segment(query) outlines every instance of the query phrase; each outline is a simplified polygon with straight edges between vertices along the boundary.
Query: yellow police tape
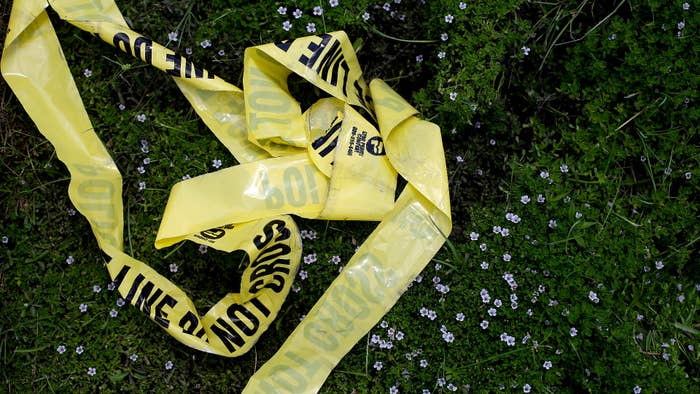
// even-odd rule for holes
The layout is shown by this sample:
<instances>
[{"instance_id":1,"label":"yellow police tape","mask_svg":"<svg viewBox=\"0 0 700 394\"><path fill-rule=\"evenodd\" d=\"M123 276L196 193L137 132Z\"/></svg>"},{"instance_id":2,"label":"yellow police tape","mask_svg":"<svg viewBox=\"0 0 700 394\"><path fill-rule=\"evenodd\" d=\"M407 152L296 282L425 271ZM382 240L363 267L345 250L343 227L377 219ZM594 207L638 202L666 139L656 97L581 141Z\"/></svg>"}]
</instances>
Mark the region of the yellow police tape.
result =
<instances>
[{"instance_id":1,"label":"yellow police tape","mask_svg":"<svg viewBox=\"0 0 700 394\"><path fill-rule=\"evenodd\" d=\"M287 214L335 220L382 220L275 355L251 377L245 392L317 392L332 369L360 338L365 335L394 304L408 285L441 247L452 228L444 155L438 126L416 118L417 111L379 79L366 85L353 49L345 33L336 32L248 48L245 53L243 91L157 43L130 30L113 0L16 0L13 5L2 61L2 74L44 136L52 143L71 174L69 196L79 211L87 218L102 250L112 258L106 266L121 295L184 344L206 352L232 357L247 352L276 316L291 287L301 256L301 239L295 223ZM243 273L240 292L228 294L201 317L185 293L146 264L123 253L123 211L121 174L91 125L45 9L49 4L62 19L99 37L123 51L169 73L204 122L241 164L178 183L172 189L155 242L158 249L186 239L225 251L244 250L252 261ZM299 104L289 93L286 80L294 72L330 95L302 112ZM394 202L397 173L407 180L407 186ZM356 111L355 106L372 115L378 129Z\"/></svg>"}]
</instances>

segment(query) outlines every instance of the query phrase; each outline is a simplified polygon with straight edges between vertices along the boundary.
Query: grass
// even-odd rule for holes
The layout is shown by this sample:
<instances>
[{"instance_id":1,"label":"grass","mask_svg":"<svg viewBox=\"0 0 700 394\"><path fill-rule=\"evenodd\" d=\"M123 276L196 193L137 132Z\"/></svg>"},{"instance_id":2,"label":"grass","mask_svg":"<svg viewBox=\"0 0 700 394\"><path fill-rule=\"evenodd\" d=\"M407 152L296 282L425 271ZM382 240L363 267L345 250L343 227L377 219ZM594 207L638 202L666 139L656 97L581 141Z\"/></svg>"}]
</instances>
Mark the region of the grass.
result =
<instances>
[{"instance_id":1,"label":"grass","mask_svg":"<svg viewBox=\"0 0 700 394\"><path fill-rule=\"evenodd\" d=\"M366 77L382 77L442 129L450 182L454 229L446 244L380 323L343 358L324 384L321 392L453 392L693 392L700 382L700 272L698 262L700 200L699 69L697 29L700 25L696 4L649 2L552 1L430 2L422 6L406 0L396 3L344 2L333 8L326 2L253 3L215 1L205 6L186 1L119 3L134 29L182 53L223 78L240 87L244 48L306 34L307 23L316 23L317 33L344 29L355 43ZM0 81L1 238L0 256L0 372L3 392L98 391L241 391L254 371L272 356L372 230L376 223L297 220L299 227L316 235L304 241L304 257L315 252L316 262L302 265L309 277L298 278L277 320L248 354L231 360L184 348L132 306L118 306L119 295L109 290L105 256L98 248L87 222L75 211L67 195L68 173L4 82ZM156 251L152 245L170 188L183 177L209 173L216 158L226 167L237 164L191 110L169 78L51 15L91 120L124 176L125 249L182 287L203 311L236 286L244 257L187 244ZM314 102L319 94L298 84L301 103ZM9 3L0 6L3 23L9 20ZM297 20L291 14L297 6L304 14ZM313 15L314 6L323 6L323 16ZM293 24L289 32L281 27L286 19ZM172 31L178 32L178 41L167 39Z\"/></svg>"}]
</instances>

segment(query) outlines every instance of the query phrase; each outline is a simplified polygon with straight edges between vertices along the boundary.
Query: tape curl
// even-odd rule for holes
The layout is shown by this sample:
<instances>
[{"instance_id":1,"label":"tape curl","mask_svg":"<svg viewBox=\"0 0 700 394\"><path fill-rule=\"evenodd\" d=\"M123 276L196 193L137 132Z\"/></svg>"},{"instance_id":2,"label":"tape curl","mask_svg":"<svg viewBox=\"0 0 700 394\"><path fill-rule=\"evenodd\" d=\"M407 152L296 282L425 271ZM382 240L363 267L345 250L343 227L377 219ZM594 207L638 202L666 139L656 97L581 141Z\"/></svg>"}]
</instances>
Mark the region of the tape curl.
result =
<instances>
[{"instance_id":1,"label":"tape curl","mask_svg":"<svg viewBox=\"0 0 700 394\"><path fill-rule=\"evenodd\" d=\"M346 33L335 32L247 48L245 53L243 91L150 39L130 30L113 0L14 1L1 63L2 74L42 134L52 143L71 174L69 197L89 222L101 249L112 258L106 266L121 295L182 343L199 350L229 357L241 355L251 348L275 318L290 289L301 258L301 239L291 214L309 218L381 221L276 354L253 375L244 392L317 392L334 366L383 316L444 243L452 228L445 162L439 127L416 117L417 111L380 79L366 83ZM122 178L107 150L94 132L45 9L49 4L64 20L103 39L107 43L170 74L203 121L240 164L184 181L173 186L155 241L157 249L187 240L225 251L244 250L251 261L242 274L240 291L229 293L201 317L185 293L146 264L123 253L123 224ZM330 95L303 111L286 86L292 72ZM398 174L407 180L407 185L394 202ZM365 120L358 108L374 117Z\"/></svg>"}]
</instances>

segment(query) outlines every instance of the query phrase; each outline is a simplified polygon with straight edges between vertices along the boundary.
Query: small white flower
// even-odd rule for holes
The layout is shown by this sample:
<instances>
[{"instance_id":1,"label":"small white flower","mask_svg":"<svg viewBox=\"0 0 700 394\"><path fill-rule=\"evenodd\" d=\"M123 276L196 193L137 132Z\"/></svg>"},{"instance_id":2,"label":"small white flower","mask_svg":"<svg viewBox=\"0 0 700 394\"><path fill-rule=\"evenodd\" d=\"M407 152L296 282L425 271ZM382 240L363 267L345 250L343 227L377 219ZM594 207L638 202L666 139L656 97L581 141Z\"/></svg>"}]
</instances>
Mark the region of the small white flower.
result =
<instances>
[{"instance_id":1,"label":"small white flower","mask_svg":"<svg viewBox=\"0 0 700 394\"><path fill-rule=\"evenodd\" d=\"M289 31L291 29L292 25L292 24L289 20L283 22L282 26L285 31Z\"/></svg>"},{"instance_id":2,"label":"small white flower","mask_svg":"<svg viewBox=\"0 0 700 394\"><path fill-rule=\"evenodd\" d=\"M459 9L461 10L465 10L467 6L468 5L464 2L460 2L459 5Z\"/></svg>"},{"instance_id":3,"label":"small white flower","mask_svg":"<svg viewBox=\"0 0 700 394\"><path fill-rule=\"evenodd\" d=\"M110 317L114 318L117 317L118 313L119 312L115 309L111 309L111 311L109 313Z\"/></svg>"},{"instance_id":4,"label":"small white flower","mask_svg":"<svg viewBox=\"0 0 700 394\"><path fill-rule=\"evenodd\" d=\"M529 384L525 384L523 387L523 392L526 393L530 393L531 391L531 386Z\"/></svg>"},{"instance_id":5,"label":"small white flower","mask_svg":"<svg viewBox=\"0 0 700 394\"><path fill-rule=\"evenodd\" d=\"M545 197L541 194L538 194L537 201L539 203L544 203L546 201Z\"/></svg>"},{"instance_id":6,"label":"small white flower","mask_svg":"<svg viewBox=\"0 0 700 394\"><path fill-rule=\"evenodd\" d=\"M134 354L131 355L130 358L132 362L133 362L137 361L138 357L138 355L134 353Z\"/></svg>"},{"instance_id":7,"label":"small white flower","mask_svg":"<svg viewBox=\"0 0 700 394\"><path fill-rule=\"evenodd\" d=\"M298 8L293 12L292 16L293 15L295 19L299 19L303 14L303 12L299 9Z\"/></svg>"},{"instance_id":8,"label":"small white flower","mask_svg":"<svg viewBox=\"0 0 700 394\"><path fill-rule=\"evenodd\" d=\"M383 367L383 363L380 361L378 361L374 363L373 368L378 371L380 371Z\"/></svg>"},{"instance_id":9,"label":"small white flower","mask_svg":"<svg viewBox=\"0 0 700 394\"><path fill-rule=\"evenodd\" d=\"M368 12L364 12L362 15L362 19L365 21L369 20L370 18L370 14Z\"/></svg>"},{"instance_id":10,"label":"small white flower","mask_svg":"<svg viewBox=\"0 0 700 394\"><path fill-rule=\"evenodd\" d=\"M89 69L85 69L84 72L84 76L89 78L90 76L91 78L92 73L93 72Z\"/></svg>"},{"instance_id":11,"label":"small white flower","mask_svg":"<svg viewBox=\"0 0 700 394\"><path fill-rule=\"evenodd\" d=\"M549 178L549 174L550 175L548 171L546 170L540 172L540 176L542 179L546 179Z\"/></svg>"},{"instance_id":12,"label":"small white flower","mask_svg":"<svg viewBox=\"0 0 700 394\"><path fill-rule=\"evenodd\" d=\"M446 23L452 23L454 19L453 15L449 14L445 16L444 19Z\"/></svg>"},{"instance_id":13,"label":"small white flower","mask_svg":"<svg viewBox=\"0 0 700 394\"><path fill-rule=\"evenodd\" d=\"M655 263L655 267L659 270L663 268L664 266L663 262L661 261L656 261Z\"/></svg>"},{"instance_id":14,"label":"small white flower","mask_svg":"<svg viewBox=\"0 0 700 394\"><path fill-rule=\"evenodd\" d=\"M521 47L522 53L523 51L524 56L528 56L530 52L530 48L526 46L522 46L524 47Z\"/></svg>"},{"instance_id":15,"label":"small white flower","mask_svg":"<svg viewBox=\"0 0 700 394\"><path fill-rule=\"evenodd\" d=\"M483 244L480 244L480 248L482 251L486 251L487 249L487 245L485 243L481 243Z\"/></svg>"},{"instance_id":16,"label":"small white flower","mask_svg":"<svg viewBox=\"0 0 700 394\"><path fill-rule=\"evenodd\" d=\"M212 167L216 168L217 169L221 167L222 165L222 161L219 159L214 159L212 162Z\"/></svg>"},{"instance_id":17,"label":"small white flower","mask_svg":"<svg viewBox=\"0 0 700 394\"><path fill-rule=\"evenodd\" d=\"M686 180L690 180L692 177L692 173L690 172L686 172L684 175L684 176Z\"/></svg>"},{"instance_id":18,"label":"small white flower","mask_svg":"<svg viewBox=\"0 0 700 394\"><path fill-rule=\"evenodd\" d=\"M198 249L201 255L202 254L206 254L208 250L208 246L206 245L200 245Z\"/></svg>"},{"instance_id":19,"label":"small white flower","mask_svg":"<svg viewBox=\"0 0 700 394\"><path fill-rule=\"evenodd\" d=\"M690 8L690 4L686 2L682 5L683 10L689 10Z\"/></svg>"},{"instance_id":20,"label":"small white flower","mask_svg":"<svg viewBox=\"0 0 700 394\"><path fill-rule=\"evenodd\" d=\"M578 332L576 328L575 327L571 327L570 330L570 336L573 337L577 336Z\"/></svg>"},{"instance_id":21,"label":"small white flower","mask_svg":"<svg viewBox=\"0 0 700 394\"><path fill-rule=\"evenodd\" d=\"M311 22L306 25L306 28L307 32L312 33L316 32L316 27L315 23Z\"/></svg>"},{"instance_id":22,"label":"small white flower","mask_svg":"<svg viewBox=\"0 0 700 394\"><path fill-rule=\"evenodd\" d=\"M140 191L146 189L146 183L142 181L138 183L138 187Z\"/></svg>"},{"instance_id":23,"label":"small white flower","mask_svg":"<svg viewBox=\"0 0 700 394\"><path fill-rule=\"evenodd\" d=\"M481 324L480 322L480 327L485 330L489 327L489 321L486 320L482 320Z\"/></svg>"},{"instance_id":24,"label":"small white flower","mask_svg":"<svg viewBox=\"0 0 700 394\"><path fill-rule=\"evenodd\" d=\"M285 15L287 12L287 8L283 6L279 6L281 7L278 7L277 12L281 15Z\"/></svg>"},{"instance_id":25,"label":"small white flower","mask_svg":"<svg viewBox=\"0 0 700 394\"><path fill-rule=\"evenodd\" d=\"M448 35L447 33L442 33L441 36L440 35L442 41L447 41L449 36Z\"/></svg>"},{"instance_id":26,"label":"small white flower","mask_svg":"<svg viewBox=\"0 0 700 394\"><path fill-rule=\"evenodd\" d=\"M66 263L69 265L73 264L74 260L74 257L71 255L69 255L66 259Z\"/></svg>"},{"instance_id":27,"label":"small white flower","mask_svg":"<svg viewBox=\"0 0 700 394\"><path fill-rule=\"evenodd\" d=\"M589 293L588 298L595 303L599 303L600 300L599 299L596 293L592 291L589 291Z\"/></svg>"},{"instance_id":28,"label":"small white flower","mask_svg":"<svg viewBox=\"0 0 700 394\"><path fill-rule=\"evenodd\" d=\"M66 350L66 346L62 344L57 347L57 351L59 354L63 354Z\"/></svg>"},{"instance_id":29,"label":"small white flower","mask_svg":"<svg viewBox=\"0 0 700 394\"><path fill-rule=\"evenodd\" d=\"M96 373L96 368L92 367L89 367L87 373L90 376L94 376Z\"/></svg>"},{"instance_id":30,"label":"small white flower","mask_svg":"<svg viewBox=\"0 0 700 394\"><path fill-rule=\"evenodd\" d=\"M682 30L685 26L685 22L683 21L682 21L677 24L677 26L678 30Z\"/></svg>"},{"instance_id":31,"label":"small white flower","mask_svg":"<svg viewBox=\"0 0 700 394\"><path fill-rule=\"evenodd\" d=\"M473 241L475 241L479 239L479 234L475 232L471 232L470 235L470 239Z\"/></svg>"},{"instance_id":32,"label":"small white flower","mask_svg":"<svg viewBox=\"0 0 700 394\"><path fill-rule=\"evenodd\" d=\"M178 41L178 33L176 32L170 32L168 35L168 40L171 41Z\"/></svg>"},{"instance_id":33,"label":"small white flower","mask_svg":"<svg viewBox=\"0 0 700 394\"><path fill-rule=\"evenodd\" d=\"M139 166L138 168L137 166L137 172L140 174L144 174L145 172L145 168L143 166Z\"/></svg>"},{"instance_id":34,"label":"small white flower","mask_svg":"<svg viewBox=\"0 0 700 394\"><path fill-rule=\"evenodd\" d=\"M299 274L300 279L304 280L308 278L308 274L307 271L303 270L301 270L300 269Z\"/></svg>"},{"instance_id":35,"label":"small white flower","mask_svg":"<svg viewBox=\"0 0 700 394\"><path fill-rule=\"evenodd\" d=\"M484 261L483 260L480 266L481 268L485 270L489 268L489 266L488 262Z\"/></svg>"},{"instance_id":36,"label":"small white flower","mask_svg":"<svg viewBox=\"0 0 700 394\"><path fill-rule=\"evenodd\" d=\"M583 216L582 213L577 211L575 214L575 218L578 219L579 219Z\"/></svg>"},{"instance_id":37,"label":"small white flower","mask_svg":"<svg viewBox=\"0 0 700 394\"><path fill-rule=\"evenodd\" d=\"M81 344L80 346L76 347L75 352L80 355L81 354L84 352L84 348Z\"/></svg>"},{"instance_id":38,"label":"small white flower","mask_svg":"<svg viewBox=\"0 0 700 394\"><path fill-rule=\"evenodd\" d=\"M543 364L543 367L547 370L551 369L552 367L552 362L550 360L546 360Z\"/></svg>"},{"instance_id":39,"label":"small white flower","mask_svg":"<svg viewBox=\"0 0 700 394\"><path fill-rule=\"evenodd\" d=\"M636 394L640 394L642 390L640 386L639 387L638 385L633 388L633 393Z\"/></svg>"},{"instance_id":40,"label":"small white flower","mask_svg":"<svg viewBox=\"0 0 700 394\"><path fill-rule=\"evenodd\" d=\"M191 55L193 51L192 50L190 47L186 47L185 49L185 53L188 55Z\"/></svg>"},{"instance_id":41,"label":"small white flower","mask_svg":"<svg viewBox=\"0 0 700 394\"><path fill-rule=\"evenodd\" d=\"M511 261L512 256L508 253L504 253L502 257L504 261L509 262L507 261Z\"/></svg>"},{"instance_id":42,"label":"small white flower","mask_svg":"<svg viewBox=\"0 0 700 394\"><path fill-rule=\"evenodd\" d=\"M419 363L419 364L422 368L426 368L428 365L428 364L427 360L423 359L421 359Z\"/></svg>"},{"instance_id":43,"label":"small white flower","mask_svg":"<svg viewBox=\"0 0 700 394\"><path fill-rule=\"evenodd\" d=\"M116 305L119 307L123 307L126 303L126 301L122 298L118 298L116 302Z\"/></svg>"},{"instance_id":44,"label":"small white flower","mask_svg":"<svg viewBox=\"0 0 700 394\"><path fill-rule=\"evenodd\" d=\"M118 109L122 111L125 110L126 106L125 105L120 103L118 106Z\"/></svg>"},{"instance_id":45,"label":"small white flower","mask_svg":"<svg viewBox=\"0 0 700 394\"><path fill-rule=\"evenodd\" d=\"M450 332L444 332L442 338L448 343L452 343L454 340L454 335Z\"/></svg>"},{"instance_id":46,"label":"small white flower","mask_svg":"<svg viewBox=\"0 0 700 394\"><path fill-rule=\"evenodd\" d=\"M101 292L102 289L101 288L99 285L94 285L93 287L93 291L94 293L98 293Z\"/></svg>"},{"instance_id":47,"label":"small white flower","mask_svg":"<svg viewBox=\"0 0 700 394\"><path fill-rule=\"evenodd\" d=\"M415 59L417 60L415 61L419 63L422 62L424 60L423 57L423 55L417 55Z\"/></svg>"},{"instance_id":48,"label":"small white flower","mask_svg":"<svg viewBox=\"0 0 700 394\"><path fill-rule=\"evenodd\" d=\"M174 366L172 361L170 360L168 360L165 364L165 369L167 370L171 370L173 367Z\"/></svg>"},{"instance_id":49,"label":"small white flower","mask_svg":"<svg viewBox=\"0 0 700 394\"><path fill-rule=\"evenodd\" d=\"M141 113L136 116L137 121L141 122L141 123L145 122L147 118L145 114Z\"/></svg>"},{"instance_id":50,"label":"small white flower","mask_svg":"<svg viewBox=\"0 0 700 394\"><path fill-rule=\"evenodd\" d=\"M439 51L437 55L439 59L443 59L445 56L446 55L444 51Z\"/></svg>"},{"instance_id":51,"label":"small white flower","mask_svg":"<svg viewBox=\"0 0 700 394\"><path fill-rule=\"evenodd\" d=\"M569 172L569 168L566 164L562 164L560 167L560 171L563 173L567 173Z\"/></svg>"},{"instance_id":52,"label":"small white flower","mask_svg":"<svg viewBox=\"0 0 700 394\"><path fill-rule=\"evenodd\" d=\"M557 221L553 219L550 219L548 223L548 227L553 229L557 227Z\"/></svg>"},{"instance_id":53,"label":"small white flower","mask_svg":"<svg viewBox=\"0 0 700 394\"><path fill-rule=\"evenodd\" d=\"M200 45L201 47L207 49L205 48L211 47L212 44L211 44L210 40L206 39L202 41L201 40Z\"/></svg>"},{"instance_id":54,"label":"small white flower","mask_svg":"<svg viewBox=\"0 0 700 394\"><path fill-rule=\"evenodd\" d=\"M337 5L339 4L338 0L330 0L329 3L330 6L333 7L339 6Z\"/></svg>"},{"instance_id":55,"label":"small white flower","mask_svg":"<svg viewBox=\"0 0 700 394\"><path fill-rule=\"evenodd\" d=\"M465 317L465 314L461 312L460 312L456 314L455 318L456 320L461 322L464 321Z\"/></svg>"},{"instance_id":56,"label":"small white flower","mask_svg":"<svg viewBox=\"0 0 700 394\"><path fill-rule=\"evenodd\" d=\"M455 101L458 95L456 92L450 92L449 95L449 97L451 101Z\"/></svg>"},{"instance_id":57,"label":"small white flower","mask_svg":"<svg viewBox=\"0 0 700 394\"><path fill-rule=\"evenodd\" d=\"M522 195L520 199L521 203L526 204L528 204L531 200L528 195Z\"/></svg>"},{"instance_id":58,"label":"small white flower","mask_svg":"<svg viewBox=\"0 0 700 394\"><path fill-rule=\"evenodd\" d=\"M224 49L220 49L218 52L219 57L220 56L224 56L225 54L225 53Z\"/></svg>"},{"instance_id":59,"label":"small white flower","mask_svg":"<svg viewBox=\"0 0 700 394\"><path fill-rule=\"evenodd\" d=\"M79 305L79 309L81 313L85 313L87 311L88 307L88 305L86 304L82 303Z\"/></svg>"},{"instance_id":60,"label":"small white flower","mask_svg":"<svg viewBox=\"0 0 700 394\"><path fill-rule=\"evenodd\" d=\"M497 310L494 308L489 308L487 312L490 315L488 316L495 317L497 314Z\"/></svg>"},{"instance_id":61,"label":"small white flower","mask_svg":"<svg viewBox=\"0 0 700 394\"><path fill-rule=\"evenodd\" d=\"M179 267L178 266L176 263L171 263L169 266L169 268L170 272L174 273L177 272Z\"/></svg>"}]
</instances>

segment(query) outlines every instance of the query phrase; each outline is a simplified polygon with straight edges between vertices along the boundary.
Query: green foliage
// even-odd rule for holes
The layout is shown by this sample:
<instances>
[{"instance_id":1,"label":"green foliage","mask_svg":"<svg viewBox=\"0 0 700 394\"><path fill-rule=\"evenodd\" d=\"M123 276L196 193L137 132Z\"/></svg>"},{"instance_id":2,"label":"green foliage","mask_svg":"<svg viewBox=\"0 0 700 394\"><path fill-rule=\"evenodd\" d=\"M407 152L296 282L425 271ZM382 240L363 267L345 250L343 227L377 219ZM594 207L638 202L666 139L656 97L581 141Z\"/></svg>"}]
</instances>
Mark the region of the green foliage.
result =
<instances>
[{"instance_id":1,"label":"green foliage","mask_svg":"<svg viewBox=\"0 0 700 394\"><path fill-rule=\"evenodd\" d=\"M447 244L379 324L345 356L324 385L322 392L385 392L396 386L402 392L498 392L553 392L632 392L637 385L644 392L692 392L700 383L700 272L697 268L700 212L699 61L696 34L700 19L694 3L684 10L683 2L501 1L480 2L408 1L380 3L339 1L338 6L302 0L296 2L152 1L119 3L133 29L179 52L239 87L245 47L308 34L307 25L314 22L316 34L344 29L353 41L367 78L382 77L443 130L455 228ZM135 308L118 306L118 296L109 290L105 262L84 219L75 214L66 192L69 175L5 84L0 80L1 235L7 237L0 246L0 375L6 392L51 391L240 391L254 371L272 356L373 228L375 224L298 220L299 227L317 235L304 241L304 255L316 255L316 261L302 267L309 277L297 281L276 322L248 355L232 360L196 352L177 343ZM91 120L124 176L126 251L176 282L203 311L236 286L245 256L201 249L189 242L163 251L152 246L170 188L181 178L211 172L216 159L225 167L237 164L200 121L169 78L51 15ZM295 85L301 103L314 102L318 92ZM9 19L9 6L1 6L2 21ZM323 15L313 15L315 6L323 7Z\"/></svg>"}]
</instances>

